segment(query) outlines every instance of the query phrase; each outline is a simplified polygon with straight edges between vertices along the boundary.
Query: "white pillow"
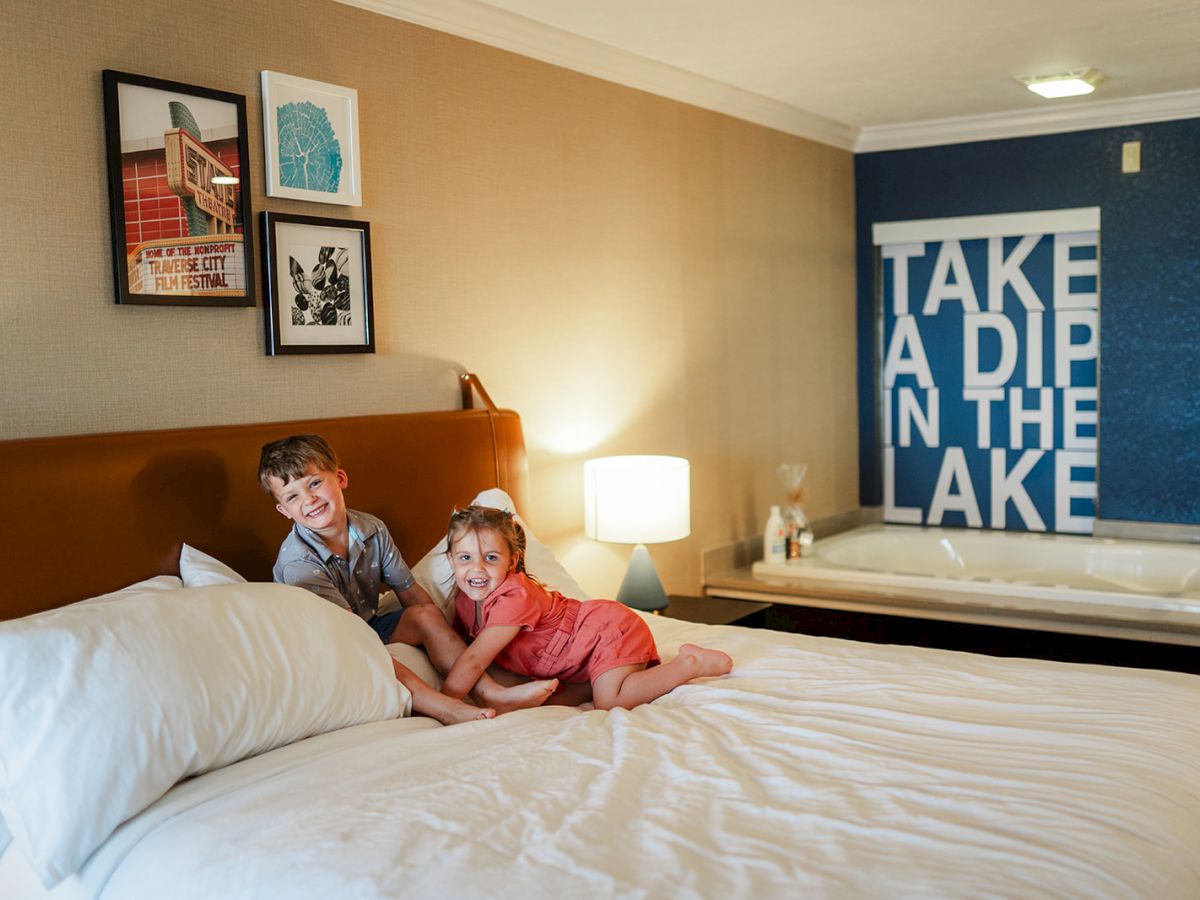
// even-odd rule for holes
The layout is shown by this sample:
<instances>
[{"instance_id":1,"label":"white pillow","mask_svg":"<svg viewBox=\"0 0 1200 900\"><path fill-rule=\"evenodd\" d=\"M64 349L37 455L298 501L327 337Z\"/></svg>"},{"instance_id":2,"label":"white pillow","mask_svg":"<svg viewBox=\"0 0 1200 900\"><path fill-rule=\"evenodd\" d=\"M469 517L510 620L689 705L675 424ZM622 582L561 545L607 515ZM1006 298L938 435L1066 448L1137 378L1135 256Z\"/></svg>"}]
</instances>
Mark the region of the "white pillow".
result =
<instances>
[{"instance_id":1,"label":"white pillow","mask_svg":"<svg viewBox=\"0 0 1200 900\"><path fill-rule=\"evenodd\" d=\"M183 582L178 576L164 575L158 575L106 594L77 601L77 605L101 603L123 598L133 594L158 591L177 590L183 588ZM1 857L11 840L11 833L3 817L0 815L0 855Z\"/></svg>"},{"instance_id":2,"label":"white pillow","mask_svg":"<svg viewBox=\"0 0 1200 900\"><path fill-rule=\"evenodd\" d=\"M102 603L121 599L136 594L151 592L158 592L182 589L184 585L182 579L176 576L168 575L158 575L127 586L112 592L78 601L74 605L78 605ZM0 857L11 841L11 833L3 817L0 815Z\"/></svg>"},{"instance_id":3,"label":"white pillow","mask_svg":"<svg viewBox=\"0 0 1200 900\"><path fill-rule=\"evenodd\" d=\"M144 809L180 780L321 732L402 715L410 703L408 692L396 680L388 653L363 621L302 588L268 583L186 588L186 599L174 592L143 592L102 603L73 605L0 624L0 814L38 877L48 890L73 873L119 824Z\"/></svg>"},{"instance_id":4,"label":"white pillow","mask_svg":"<svg viewBox=\"0 0 1200 900\"><path fill-rule=\"evenodd\" d=\"M512 498L503 489L493 488L482 492L473 499L472 504L513 511L516 519L526 533L526 570L549 588L574 599L590 599L564 567L557 561L552 550L539 541L516 511ZM453 572L447 553L447 540L444 536L412 570L415 579L422 585L450 622L454 620L453 599L456 593L453 581Z\"/></svg>"},{"instance_id":5,"label":"white pillow","mask_svg":"<svg viewBox=\"0 0 1200 900\"><path fill-rule=\"evenodd\" d=\"M112 592L76 602L80 605L105 602L121 599L136 594L176 590L181 589L184 585L182 580L178 576L164 575L159 575L136 583Z\"/></svg>"},{"instance_id":6,"label":"white pillow","mask_svg":"<svg viewBox=\"0 0 1200 900\"><path fill-rule=\"evenodd\" d=\"M247 580L230 567L215 558L184 543L181 550L179 565L184 587L199 587L212 585L245 583Z\"/></svg>"}]
</instances>

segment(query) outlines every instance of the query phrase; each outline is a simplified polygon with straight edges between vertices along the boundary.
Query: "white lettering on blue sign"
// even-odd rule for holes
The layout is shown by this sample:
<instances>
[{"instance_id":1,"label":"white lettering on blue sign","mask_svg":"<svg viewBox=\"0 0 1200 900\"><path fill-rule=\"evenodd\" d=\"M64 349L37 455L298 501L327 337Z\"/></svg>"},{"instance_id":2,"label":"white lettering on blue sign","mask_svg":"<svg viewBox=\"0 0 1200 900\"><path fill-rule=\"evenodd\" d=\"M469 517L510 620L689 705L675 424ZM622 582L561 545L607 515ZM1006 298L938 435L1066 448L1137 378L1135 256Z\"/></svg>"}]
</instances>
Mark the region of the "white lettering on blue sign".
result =
<instances>
[{"instance_id":1,"label":"white lettering on blue sign","mask_svg":"<svg viewBox=\"0 0 1200 900\"><path fill-rule=\"evenodd\" d=\"M984 526L1038 531L1090 532L1095 515L1098 427L1099 231L1032 231L1004 236L945 236L926 242L901 242L881 245L884 307L883 437L884 520L915 524Z\"/></svg>"},{"instance_id":2,"label":"white lettering on blue sign","mask_svg":"<svg viewBox=\"0 0 1200 900\"><path fill-rule=\"evenodd\" d=\"M968 270L962 247L959 241L949 240L942 243L922 309L922 315L937 315L942 302L946 300L955 300L961 302L964 311L979 312L977 297Z\"/></svg>"}]
</instances>

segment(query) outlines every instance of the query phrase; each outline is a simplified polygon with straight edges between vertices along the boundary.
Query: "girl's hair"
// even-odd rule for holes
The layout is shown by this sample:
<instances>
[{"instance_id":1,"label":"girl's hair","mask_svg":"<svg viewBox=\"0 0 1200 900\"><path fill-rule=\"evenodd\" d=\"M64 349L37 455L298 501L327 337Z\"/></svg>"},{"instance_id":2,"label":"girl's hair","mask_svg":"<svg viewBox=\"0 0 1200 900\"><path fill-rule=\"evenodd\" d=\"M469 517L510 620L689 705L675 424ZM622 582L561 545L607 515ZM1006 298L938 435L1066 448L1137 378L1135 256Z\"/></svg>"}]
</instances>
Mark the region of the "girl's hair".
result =
<instances>
[{"instance_id":1,"label":"girl's hair","mask_svg":"<svg viewBox=\"0 0 1200 900\"><path fill-rule=\"evenodd\" d=\"M290 436L264 445L260 452L259 475L260 484L268 494L272 494L269 478L273 476L286 484L302 476L311 462L320 470L333 472L339 468L336 452L321 436L313 434L300 434Z\"/></svg>"},{"instance_id":2,"label":"girl's hair","mask_svg":"<svg viewBox=\"0 0 1200 900\"><path fill-rule=\"evenodd\" d=\"M456 509L450 517L447 535L448 553L454 542L468 531L477 531L484 528L494 530L507 546L514 561L514 570L530 577L525 566L525 560L527 540L524 530L511 511L478 505L472 505L462 509Z\"/></svg>"}]
</instances>

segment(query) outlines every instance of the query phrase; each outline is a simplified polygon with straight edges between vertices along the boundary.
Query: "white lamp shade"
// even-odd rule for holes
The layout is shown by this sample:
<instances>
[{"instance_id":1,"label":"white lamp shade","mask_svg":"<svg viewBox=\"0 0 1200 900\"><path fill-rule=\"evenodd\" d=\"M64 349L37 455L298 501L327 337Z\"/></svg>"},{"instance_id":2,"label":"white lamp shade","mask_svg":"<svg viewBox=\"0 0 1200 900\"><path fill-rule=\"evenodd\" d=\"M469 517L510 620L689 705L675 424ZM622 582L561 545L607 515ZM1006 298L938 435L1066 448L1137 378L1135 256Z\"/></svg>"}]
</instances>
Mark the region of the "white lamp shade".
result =
<instances>
[{"instance_id":1,"label":"white lamp shade","mask_svg":"<svg viewBox=\"0 0 1200 900\"><path fill-rule=\"evenodd\" d=\"M584 463L585 498L585 533L589 538L609 542L641 544L665 542L682 539L690 534L690 467L687 459L667 456L632 455L607 457L589 460Z\"/></svg>"}]
</instances>

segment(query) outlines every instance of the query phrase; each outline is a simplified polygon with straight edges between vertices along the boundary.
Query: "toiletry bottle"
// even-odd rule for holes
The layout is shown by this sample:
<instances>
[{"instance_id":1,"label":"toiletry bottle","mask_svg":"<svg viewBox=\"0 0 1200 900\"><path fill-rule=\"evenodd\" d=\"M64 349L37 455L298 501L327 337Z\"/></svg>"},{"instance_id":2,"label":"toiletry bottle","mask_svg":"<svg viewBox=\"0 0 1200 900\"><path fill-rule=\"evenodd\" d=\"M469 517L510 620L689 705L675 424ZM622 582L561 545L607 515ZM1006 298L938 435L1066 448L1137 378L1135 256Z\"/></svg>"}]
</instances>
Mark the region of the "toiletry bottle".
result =
<instances>
[{"instance_id":1,"label":"toiletry bottle","mask_svg":"<svg viewBox=\"0 0 1200 900\"><path fill-rule=\"evenodd\" d=\"M814 539L805 510L799 501L803 496L803 488L789 492L789 503L785 516L786 540L786 558L791 561L812 555L812 547ZM780 467L783 469L792 467Z\"/></svg>"},{"instance_id":2,"label":"toiletry bottle","mask_svg":"<svg viewBox=\"0 0 1200 900\"><path fill-rule=\"evenodd\" d=\"M786 558L789 560L800 558L800 536L802 532L802 527L795 519L789 518L784 521L786 521Z\"/></svg>"},{"instance_id":3,"label":"toiletry bottle","mask_svg":"<svg viewBox=\"0 0 1200 900\"><path fill-rule=\"evenodd\" d=\"M778 505L772 505L765 527L763 539L763 559L769 563L781 563L786 561L786 526Z\"/></svg>"},{"instance_id":4,"label":"toiletry bottle","mask_svg":"<svg viewBox=\"0 0 1200 900\"><path fill-rule=\"evenodd\" d=\"M806 527L799 534L797 540L799 551L800 558L807 558L812 556L814 552L815 537L812 531Z\"/></svg>"}]
</instances>

